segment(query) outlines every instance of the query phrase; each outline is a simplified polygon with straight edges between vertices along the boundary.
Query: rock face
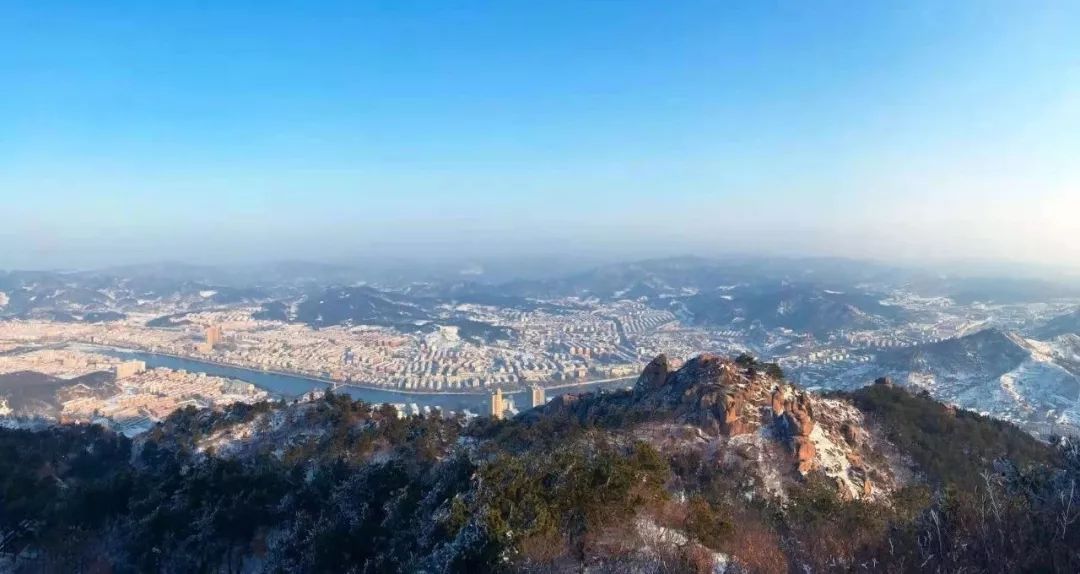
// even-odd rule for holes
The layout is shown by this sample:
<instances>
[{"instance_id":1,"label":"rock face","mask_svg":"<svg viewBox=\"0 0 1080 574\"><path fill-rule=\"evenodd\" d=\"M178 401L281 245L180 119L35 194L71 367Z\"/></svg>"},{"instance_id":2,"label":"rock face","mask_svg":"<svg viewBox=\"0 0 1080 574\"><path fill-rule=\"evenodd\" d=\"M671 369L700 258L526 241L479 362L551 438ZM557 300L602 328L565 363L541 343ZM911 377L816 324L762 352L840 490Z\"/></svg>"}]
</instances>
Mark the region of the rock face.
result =
<instances>
[{"instance_id":1,"label":"rock face","mask_svg":"<svg viewBox=\"0 0 1080 574\"><path fill-rule=\"evenodd\" d=\"M883 460L882 456L869 456L879 446L866 429L861 414L849 403L833 399L826 400L765 374L752 363L747 364L710 354L704 354L687 361L676 370L666 355L658 356L648 364L638 379L628 408L642 416L659 418L677 424L688 424L698 427L706 439L732 445L733 452L748 461L754 458L748 445L763 440L774 441L787 458L787 472L796 477L819 471L833 479L846 497L852 498L877 496L894 485L891 471L868 464L867 460ZM880 477L881 483L870 484L870 476Z\"/></svg>"},{"instance_id":2,"label":"rock face","mask_svg":"<svg viewBox=\"0 0 1080 574\"><path fill-rule=\"evenodd\" d=\"M764 428L788 444L796 459L795 465L803 474L815 468L816 447L810 437L815 425L812 405L806 395L763 374L752 364L746 364L709 354L703 354L686 362L682 367L673 372L667 357L662 354L650 362L636 382L635 395L640 404L656 410L672 410L678 420L694 424L712 436L734 437L756 432Z\"/></svg>"},{"instance_id":3,"label":"rock face","mask_svg":"<svg viewBox=\"0 0 1080 574\"><path fill-rule=\"evenodd\" d=\"M794 430L795 436L809 436L814 429L813 408L805 394L799 394L788 400L785 404L784 416L788 423Z\"/></svg>"},{"instance_id":4,"label":"rock face","mask_svg":"<svg viewBox=\"0 0 1080 574\"><path fill-rule=\"evenodd\" d=\"M660 354L647 365L637 380L635 387L635 391L639 393L646 393L657 389L664 385L668 377L671 373L671 369L669 361L666 355Z\"/></svg>"},{"instance_id":5,"label":"rock face","mask_svg":"<svg viewBox=\"0 0 1080 574\"><path fill-rule=\"evenodd\" d=\"M893 382L891 378L887 376L876 378L873 384L878 385L882 385L888 387L893 387Z\"/></svg>"},{"instance_id":6,"label":"rock face","mask_svg":"<svg viewBox=\"0 0 1080 574\"><path fill-rule=\"evenodd\" d=\"M779 418L785 413L785 395L783 391L780 387L776 387L771 396L771 401L772 411L774 418Z\"/></svg>"},{"instance_id":7,"label":"rock face","mask_svg":"<svg viewBox=\"0 0 1080 574\"><path fill-rule=\"evenodd\" d=\"M786 402L783 418L786 428L791 433L793 446L797 459L797 467L800 473L805 474L815 468L816 447L810 437L815 425L812 406L805 394L799 394Z\"/></svg>"},{"instance_id":8,"label":"rock face","mask_svg":"<svg viewBox=\"0 0 1080 574\"><path fill-rule=\"evenodd\" d=\"M659 393L665 397L664 402L673 403L679 418L698 425L713 435L733 436L750 432L757 427L751 419L753 398L751 394L746 373L732 361L713 355L705 354L691 360L668 378L668 386Z\"/></svg>"},{"instance_id":9,"label":"rock face","mask_svg":"<svg viewBox=\"0 0 1080 574\"><path fill-rule=\"evenodd\" d=\"M815 459L817 452L816 447L809 437L797 436L794 439L794 446L797 459L797 468L800 473L806 474L815 468Z\"/></svg>"},{"instance_id":10,"label":"rock face","mask_svg":"<svg viewBox=\"0 0 1080 574\"><path fill-rule=\"evenodd\" d=\"M645 367L631 393L613 393L600 398L589 394L557 398L520 416L534 417L560 410L556 415L574 418L584 424L618 420L663 449L676 442L699 450L702 457L720 464L747 464L771 493L783 492L783 481L798 481L812 473L821 473L836 484L839 493L846 498L883 498L910 478L910 472L890 461L900 460L899 452L867 424L862 414L849 400L824 398L791 385L751 359L738 361L706 353L682 363L660 354Z\"/></svg>"}]
</instances>

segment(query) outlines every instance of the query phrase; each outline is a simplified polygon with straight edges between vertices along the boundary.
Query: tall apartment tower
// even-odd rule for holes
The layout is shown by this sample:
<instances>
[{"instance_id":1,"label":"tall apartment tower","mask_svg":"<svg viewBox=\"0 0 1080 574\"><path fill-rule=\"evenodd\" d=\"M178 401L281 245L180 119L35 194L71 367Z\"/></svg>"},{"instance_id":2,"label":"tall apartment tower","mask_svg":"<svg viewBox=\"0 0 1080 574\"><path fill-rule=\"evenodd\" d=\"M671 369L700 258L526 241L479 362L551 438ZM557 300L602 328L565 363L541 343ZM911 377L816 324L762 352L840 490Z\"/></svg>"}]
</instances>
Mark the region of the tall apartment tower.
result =
<instances>
[{"instance_id":1,"label":"tall apartment tower","mask_svg":"<svg viewBox=\"0 0 1080 574\"><path fill-rule=\"evenodd\" d=\"M501 389L496 389L491 395L490 403L491 413L491 417L497 419L501 419L505 410L504 400Z\"/></svg>"},{"instance_id":2,"label":"tall apartment tower","mask_svg":"<svg viewBox=\"0 0 1080 574\"><path fill-rule=\"evenodd\" d=\"M118 380L124 379L138 374L144 372L146 369L146 364L142 361L127 361L119 364L114 367L114 371L115 379Z\"/></svg>"},{"instance_id":3,"label":"tall apartment tower","mask_svg":"<svg viewBox=\"0 0 1080 574\"><path fill-rule=\"evenodd\" d=\"M531 406L534 408L545 405L546 397L545 390L541 387L537 385L533 385L531 388Z\"/></svg>"},{"instance_id":4,"label":"tall apartment tower","mask_svg":"<svg viewBox=\"0 0 1080 574\"><path fill-rule=\"evenodd\" d=\"M206 354L210 354L218 344L222 342L224 338L222 327L215 325L214 326L210 326L205 329L205 342L197 346L198 351Z\"/></svg>"},{"instance_id":5,"label":"tall apartment tower","mask_svg":"<svg viewBox=\"0 0 1080 574\"><path fill-rule=\"evenodd\" d=\"M219 344L223 339L223 333L222 329L219 325L215 325L206 328L205 333L206 339L206 343L209 348L213 348Z\"/></svg>"}]
</instances>

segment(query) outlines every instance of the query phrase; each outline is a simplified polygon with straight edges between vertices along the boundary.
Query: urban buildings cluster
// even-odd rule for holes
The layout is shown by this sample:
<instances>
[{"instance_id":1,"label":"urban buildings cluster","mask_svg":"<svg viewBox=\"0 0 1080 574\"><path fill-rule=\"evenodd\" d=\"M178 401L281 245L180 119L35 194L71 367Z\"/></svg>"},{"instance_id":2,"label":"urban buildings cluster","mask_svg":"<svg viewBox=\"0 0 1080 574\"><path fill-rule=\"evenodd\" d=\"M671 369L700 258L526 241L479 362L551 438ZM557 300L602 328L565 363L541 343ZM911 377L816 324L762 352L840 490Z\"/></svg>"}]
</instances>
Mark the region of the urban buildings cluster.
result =
<instances>
[{"instance_id":1,"label":"urban buildings cluster","mask_svg":"<svg viewBox=\"0 0 1080 574\"><path fill-rule=\"evenodd\" d=\"M313 329L304 325L252 319L250 310L230 310L186 314L181 321L147 324L152 318L132 316L122 321L98 324L16 321L0 322L0 340L43 345L81 343L147 351L255 369L316 377L340 383L409 390L440 391L477 391L496 387L511 388L573 384L587 381L635 376L645 355L660 352L681 353L700 343L700 331L683 329L670 312L653 310L639 303L626 301L605 305L595 305L572 312L525 311L479 306L463 307L476 321L503 327L515 333L512 341L486 341L463 335L456 326L443 326L416 333L403 333L391 328L366 326Z\"/></svg>"},{"instance_id":2,"label":"urban buildings cluster","mask_svg":"<svg viewBox=\"0 0 1080 574\"><path fill-rule=\"evenodd\" d=\"M314 377L340 384L426 392L480 392L557 387L636 376L644 362L661 353L680 358L703 352L735 354L750 348L761 350L792 371L828 373L837 366L871 362L876 353L940 340L982 328L991 315L998 321L1028 321L1033 309L1021 306L986 309L977 305L959 306L942 299L917 297L899 292L882 303L904 307L925 318L896 327L839 332L826 337L756 326L711 328L688 324L672 311L655 309L639 301L556 299L529 309L463 303L453 308L454 315L497 329L499 336L481 336L448 322L408 330L366 325L313 328L303 324L254 319L256 307L236 307L166 315L132 313L122 320L102 323L14 320L0 321L0 371L33 370L66 378L89 369L112 369L117 361L106 356L72 351L67 346L80 343L145 351L252 369ZM18 349L29 346L40 350L32 355L19 354Z\"/></svg>"},{"instance_id":3,"label":"urban buildings cluster","mask_svg":"<svg viewBox=\"0 0 1080 574\"><path fill-rule=\"evenodd\" d=\"M106 355L73 348L26 348L0 355L0 375L15 373L35 373L53 378L29 383L50 386L51 396L27 388L13 389L0 388L0 393L19 392L35 396L47 412L53 400L61 421L98 423L128 434L134 434L165 418L174 411L185 406L210 407L239 402L253 402L270 398L268 393L247 382L164 368L148 369L143 361L126 361ZM13 413L5 397L0 397L0 416ZM72 380L71 386L57 386L55 380ZM33 417L38 413L25 413Z\"/></svg>"}]
</instances>

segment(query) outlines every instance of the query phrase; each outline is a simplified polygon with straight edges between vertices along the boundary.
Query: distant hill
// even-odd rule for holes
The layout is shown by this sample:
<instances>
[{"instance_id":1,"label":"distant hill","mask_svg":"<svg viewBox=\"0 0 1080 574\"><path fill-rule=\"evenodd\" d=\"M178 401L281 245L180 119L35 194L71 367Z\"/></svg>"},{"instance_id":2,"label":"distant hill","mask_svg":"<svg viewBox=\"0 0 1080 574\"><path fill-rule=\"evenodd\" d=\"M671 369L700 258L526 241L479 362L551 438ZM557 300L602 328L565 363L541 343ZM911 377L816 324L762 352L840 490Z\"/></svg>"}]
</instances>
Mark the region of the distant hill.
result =
<instances>
[{"instance_id":1,"label":"distant hill","mask_svg":"<svg viewBox=\"0 0 1080 574\"><path fill-rule=\"evenodd\" d=\"M294 304L276 302L266 305L256 318L274 320L300 322L315 326L348 325L366 325L395 326L430 321L432 317L431 311L408 299L367 286L330 288L302 298Z\"/></svg>"},{"instance_id":2,"label":"distant hill","mask_svg":"<svg viewBox=\"0 0 1080 574\"><path fill-rule=\"evenodd\" d=\"M258 288L246 287L227 287L184 280L166 279L154 276L117 276L98 273L22 272L0 272L0 318L36 318L69 322L83 321L98 322L122 319L128 312L163 306L170 307L196 308L223 304L251 303L267 299L268 293Z\"/></svg>"},{"instance_id":3,"label":"distant hill","mask_svg":"<svg viewBox=\"0 0 1080 574\"><path fill-rule=\"evenodd\" d=\"M1021 424L1044 433L1061 432L1080 433L1080 365L1069 340L1047 343L1025 339L1017 334L994 329L986 329L962 337L901 349L878 352L873 367L875 373L892 377L897 383L929 391L935 398ZM849 373L839 375L836 380L841 386L856 387L866 383L866 367L857 367Z\"/></svg>"},{"instance_id":4,"label":"distant hill","mask_svg":"<svg viewBox=\"0 0 1080 574\"><path fill-rule=\"evenodd\" d=\"M969 304L978 302L1000 304L1013 304L1043 302L1055 299L1080 297L1080 287L1075 281L1053 281L1029 278L1010 277L1004 273L994 277L983 277L940 279L926 283L925 288L929 291L947 295L959 304Z\"/></svg>"},{"instance_id":5,"label":"distant hill","mask_svg":"<svg viewBox=\"0 0 1080 574\"><path fill-rule=\"evenodd\" d=\"M1053 318L1041 325L1034 328L1029 332L1029 336L1036 339L1043 340L1048 340L1065 335L1080 335L1080 307L1076 310Z\"/></svg>"},{"instance_id":6,"label":"distant hill","mask_svg":"<svg viewBox=\"0 0 1080 574\"><path fill-rule=\"evenodd\" d=\"M815 285L767 284L763 285L745 285L699 293L691 296L669 300L668 307L677 311L682 310L694 323L713 326L729 326L759 324L766 328L787 328L795 331L820 335L842 330L878 328L899 322L904 315L901 309L884 305L874 295L825 289Z\"/></svg>"},{"instance_id":7,"label":"distant hill","mask_svg":"<svg viewBox=\"0 0 1080 574\"><path fill-rule=\"evenodd\" d=\"M406 332L431 332L442 326L457 327L460 337L480 342L514 339L515 332L510 328L471 319L449 309L446 301L381 290L368 286L332 287L300 298L294 301L275 301L263 305L261 310L253 315L257 319L304 323L313 327L348 326L364 325L390 327ZM482 298L461 297L468 301L482 302ZM464 302L454 299L453 304Z\"/></svg>"},{"instance_id":8,"label":"distant hill","mask_svg":"<svg viewBox=\"0 0 1080 574\"><path fill-rule=\"evenodd\" d=\"M870 263L828 258L809 258L799 259L777 258L766 259L747 257L712 258L690 257L669 257L602 265L582 271L549 277L504 282L491 286L508 295L548 298L563 297L597 298L603 300L646 297L652 299L690 294L723 286L750 284L810 283L821 285L845 285L874 280L898 281L904 275L897 270Z\"/></svg>"},{"instance_id":9,"label":"distant hill","mask_svg":"<svg viewBox=\"0 0 1080 574\"><path fill-rule=\"evenodd\" d=\"M36 418L53 421L58 420L63 402L81 396L108 396L117 392L112 372L97 372L70 379L63 379L31 371L22 371L11 373L0 374L0 398L4 399L13 416Z\"/></svg>"}]
</instances>

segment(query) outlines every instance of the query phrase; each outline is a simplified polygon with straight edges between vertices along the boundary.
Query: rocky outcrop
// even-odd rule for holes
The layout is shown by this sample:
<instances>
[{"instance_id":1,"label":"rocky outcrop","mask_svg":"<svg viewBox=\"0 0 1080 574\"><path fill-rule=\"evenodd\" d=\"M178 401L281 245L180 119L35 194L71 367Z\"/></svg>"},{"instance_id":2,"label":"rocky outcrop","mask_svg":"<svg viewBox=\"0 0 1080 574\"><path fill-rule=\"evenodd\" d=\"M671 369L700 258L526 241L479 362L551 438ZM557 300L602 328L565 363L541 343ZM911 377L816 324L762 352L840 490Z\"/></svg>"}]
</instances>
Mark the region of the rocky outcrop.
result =
<instances>
[{"instance_id":1,"label":"rocky outcrop","mask_svg":"<svg viewBox=\"0 0 1080 574\"><path fill-rule=\"evenodd\" d=\"M714 355L704 354L689 361L669 378L670 389L667 394L675 398L677 411L681 413L681 419L694 423L713 435L734 436L754 431L758 426L751 416L755 411L753 390L750 378L743 368L731 361Z\"/></svg>"},{"instance_id":2,"label":"rocky outcrop","mask_svg":"<svg viewBox=\"0 0 1080 574\"><path fill-rule=\"evenodd\" d=\"M651 361L645 368L637 380L634 391L640 394L657 390L665 384L671 372L671 367L668 359L665 354L660 354Z\"/></svg>"},{"instance_id":3,"label":"rocky outcrop","mask_svg":"<svg viewBox=\"0 0 1080 574\"><path fill-rule=\"evenodd\" d=\"M551 410L555 410L571 408L574 404L578 402L580 398L578 394L570 393L558 396L552 399L547 405Z\"/></svg>"},{"instance_id":4,"label":"rocky outcrop","mask_svg":"<svg viewBox=\"0 0 1080 574\"><path fill-rule=\"evenodd\" d=\"M805 393L788 393L785 388L777 386L771 394L769 408L772 414L776 435L789 443L796 458L796 466L801 473L805 474L815 468L816 447L810 437L815 427L812 404Z\"/></svg>"},{"instance_id":5,"label":"rocky outcrop","mask_svg":"<svg viewBox=\"0 0 1080 574\"><path fill-rule=\"evenodd\" d=\"M775 419L777 419L783 415L785 411L785 401L786 397L782 387L776 387L771 396L771 401L772 413Z\"/></svg>"},{"instance_id":6,"label":"rocky outcrop","mask_svg":"<svg viewBox=\"0 0 1080 574\"><path fill-rule=\"evenodd\" d=\"M812 404L805 393L795 391L791 387L764 374L752 364L746 364L710 354L704 354L688 361L676 371L672 371L668 358L662 354L649 363L640 376L635 387L635 400L639 406L659 412L669 408L675 413L675 420L694 424L711 436L735 437L756 432L764 427L776 427L769 431L789 445L796 460L794 466L804 474L815 468L816 447L810 436L815 426Z\"/></svg>"},{"instance_id":7,"label":"rocky outcrop","mask_svg":"<svg viewBox=\"0 0 1080 574\"><path fill-rule=\"evenodd\" d=\"M720 418L721 422L720 428L723 433L729 436L733 436L750 432L751 429L743 417L742 414L747 408L749 402L745 392L738 389L727 389L723 396L723 405L724 409Z\"/></svg>"},{"instance_id":8,"label":"rocky outcrop","mask_svg":"<svg viewBox=\"0 0 1080 574\"><path fill-rule=\"evenodd\" d=\"M793 438L794 444L794 449L797 462L797 470L802 474L806 474L813 470L816 466L815 460L817 452L816 447L812 440L807 436L797 436Z\"/></svg>"},{"instance_id":9,"label":"rocky outcrop","mask_svg":"<svg viewBox=\"0 0 1080 574\"><path fill-rule=\"evenodd\" d=\"M795 436L809 436L813 430L815 422L813 416L813 407L805 394L797 394L785 403L784 417Z\"/></svg>"},{"instance_id":10,"label":"rocky outcrop","mask_svg":"<svg viewBox=\"0 0 1080 574\"><path fill-rule=\"evenodd\" d=\"M673 443L704 450L701 455L724 464L743 464L760 469L759 476L769 492L782 492L784 480L798 481L810 473L824 473L847 498L883 497L908 479L892 469L892 460L899 460L894 448L869 427L860 411L847 400L823 397L803 390L769 373L752 360L742 362L706 353L680 364L664 355L657 356L643 369L632 392L560 397L519 416L536 418L544 416L568 417L584 425L624 425L666 449ZM874 484L866 486L872 476Z\"/></svg>"}]
</instances>

